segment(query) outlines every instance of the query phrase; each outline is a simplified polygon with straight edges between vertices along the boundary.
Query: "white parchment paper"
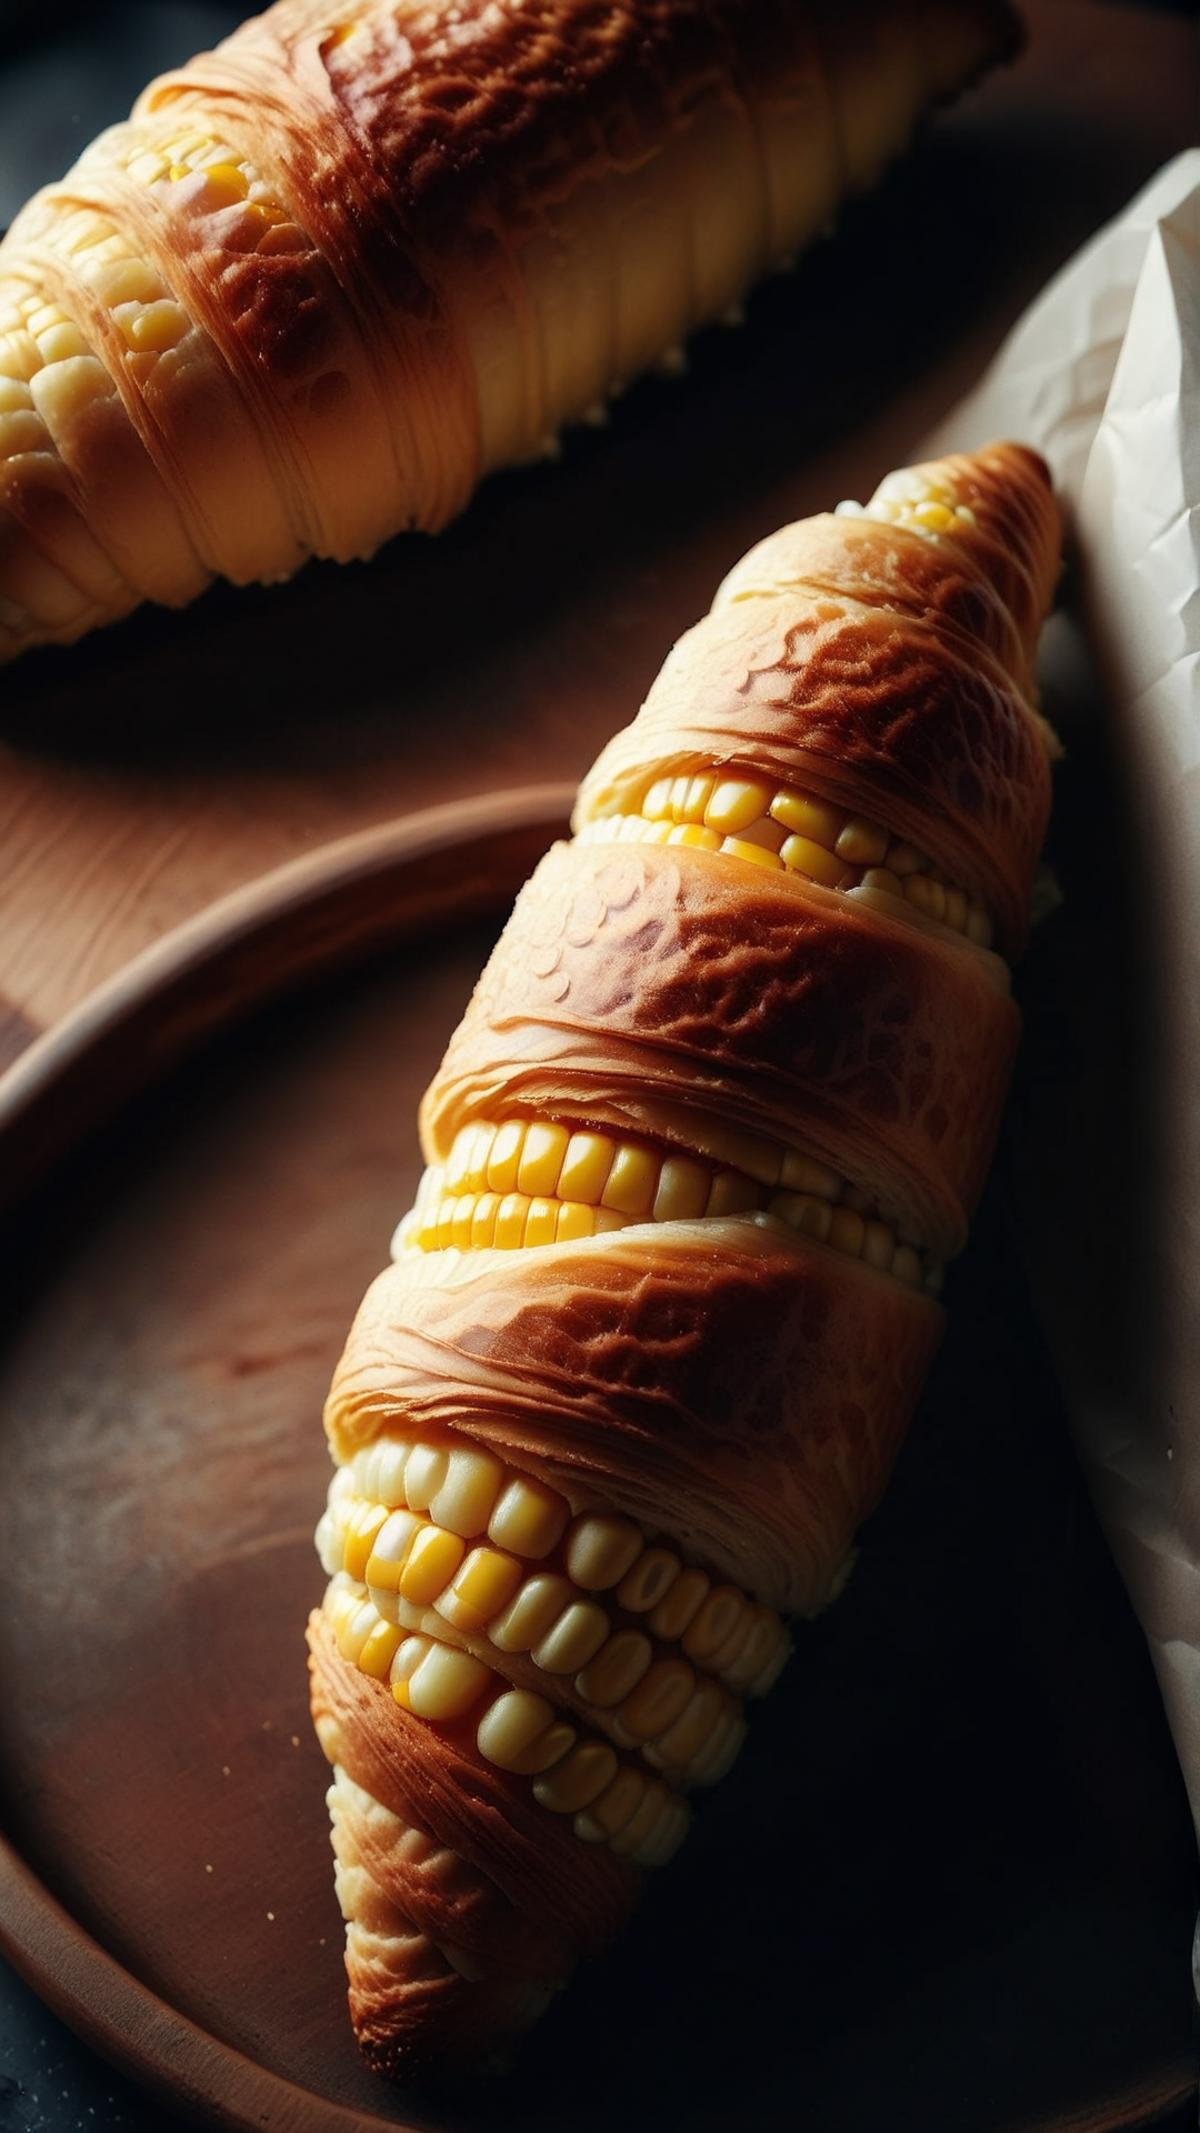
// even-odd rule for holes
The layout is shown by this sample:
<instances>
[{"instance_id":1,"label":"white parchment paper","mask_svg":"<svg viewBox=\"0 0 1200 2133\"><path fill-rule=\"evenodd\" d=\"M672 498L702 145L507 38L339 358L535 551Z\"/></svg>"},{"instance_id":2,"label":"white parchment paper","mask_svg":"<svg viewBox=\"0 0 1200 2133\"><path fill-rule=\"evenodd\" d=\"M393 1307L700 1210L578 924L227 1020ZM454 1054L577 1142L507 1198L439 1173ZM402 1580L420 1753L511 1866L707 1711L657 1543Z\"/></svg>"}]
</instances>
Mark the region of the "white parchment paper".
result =
<instances>
[{"instance_id":1,"label":"white parchment paper","mask_svg":"<svg viewBox=\"0 0 1200 2133\"><path fill-rule=\"evenodd\" d=\"M1015 1111L1017 1194L1035 1288L1097 1508L1150 1644L1198 1826L1200 1822L1200 150L1178 157L1047 288L1012 333L979 385L922 446L922 455L1010 436L1035 444L1049 459L1067 507L1075 558L1067 617L1050 631L1047 710L1057 716L1056 687L1077 706L1066 718L1067 759L1058 775L1060 803L1077 818L1061 913L1047 922L1029 961L1041 965L1028 1006L1034 1069ZM1092 681L1081 684L1072 630L1085 632L1094 664ZM1038 1060L1038 1002L1053 1025L1049 1059Z\"/></svg>"}]
</instances>

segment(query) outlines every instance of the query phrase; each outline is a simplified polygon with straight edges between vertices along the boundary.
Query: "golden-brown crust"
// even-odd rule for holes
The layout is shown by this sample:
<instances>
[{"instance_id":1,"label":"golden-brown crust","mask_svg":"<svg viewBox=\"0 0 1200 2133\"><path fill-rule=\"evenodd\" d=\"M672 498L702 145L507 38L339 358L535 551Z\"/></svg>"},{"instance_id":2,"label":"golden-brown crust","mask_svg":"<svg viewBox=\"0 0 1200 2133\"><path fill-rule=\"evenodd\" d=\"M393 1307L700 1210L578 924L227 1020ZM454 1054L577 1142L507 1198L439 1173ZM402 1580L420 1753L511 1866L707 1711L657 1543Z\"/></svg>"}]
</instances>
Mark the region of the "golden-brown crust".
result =
<instances>
[{"instance_id":1,"label":"golden-brown crust","mask_svg":"<svg viewBox=\"0 0 1200 2133\"><path fill-rule=\"evenodd\" d=\"M503 2044L532 2020L574 1967L577 1941L552 1920L510 1900L489 1874L427 1828L408 1805L405 1763L396 1752L404 1720L385 1688L369 1680L340 1657L324 1617L313 1614L308 1627L312 1708L321 1742L335 1769L330 1797L339 1895L347 1915L346 1961L351 2015L360 2046L379 2071L391 2073L462 2046L474 2056ZM424 1728L417 1752L428 1760L439 1752L439 1736Z\"/></svg>"},{"instance_id":2,"label":"golden-brown crust","mask_svg":"<svg viewBox=\"0 0 1200 2133\"><path fill-rule=\"evenodd\" d=\"M621 1508L779 1609L814 1611L835 1589L855 1529L878 1498L940 1334L943 1313L929 1298L839 1253L794 1237L781 1224L731 1221L632 1228L591 1244L465 1255L405 1253L368 1290L335 1377L325 1420L338 1459L390 1426L434 1442L447 1431L465 1435L564 1488Z\"/></svg>"},{"instance_id":3,"label":"golden-brown crust","mask_svg":"<svg viewBox=\"0 0 1200 2133\"><path fill-rule=\"evenodd\" d=\"M688 848L572 845L553 848L525 887L421 1108L427 1158L443 1160L460 1123L498 1107L636 1127L639 1103L666 1101L819 1153L942 1254L959 1247L990 1157L1018 1033L1018 1019L992 958L923 932L801 879Z\"/></svg>"},{"instance_id":4,"label":"golden-brown crust","mask_svg":"<svg viewBox=\"0 0 1200 2133\"><path fill-rule=\"evenodd\" d=\"M946 483L973 515L936 542L876 519L822 516L782 530L758 545L729 572L709 613L674 645L635 721L612 739L582 783L575 820L630 811L652 775L731 764L808 789L914 843L992 911L1004 950L1015 954L1025 939L1032 874L1049 819L1050 773L1046 734L1028 699L1037 633L1057 575L1061 524L1043 460L1023 447L1004 444L917 467L912 476Z\"/></svg>"},{"instance_id":5,"label":"golden-brown crust","mask_svg":"<svg viewBox=\"0 0 1200 2133\"><path fill-rule=\"evenodd\" d=\"M626 1919L642 1883L638 1870L603 1846L583 1845L574 1835L569 1818L548 1814L534 1799L531 1780L506 1775L479 1753L471 1719L435 1726L398 1707L388 1688L341 1658L326 1619L314 1613L308 1625L314 1722L328 1742L332 1728L339 1763L373 1798L450 1850L488 1885L484 1892L450 1893L451 1938L478 1951L503 1948L537 1962L541 1976L559 1977L569 1950L594 1954L607 1945ZM512 1906L524 1920L520 1926L501 1907Z\"/></svg>"},{"instance_id":6,"label":"golden-brown crust","mask_svg":"<svg viewBox=\"0 0 1200 2133\"><path fill-rule=\"evenodd\" d=\"M348 7L287 0L243 24L218 49L151 83L136 110L151 115L190 90L234 101L256 81L293 84L305 100L307 123L324 113L354 145L356 173L369 213L369 261L406 306L412 303L412 249L465 248L486 230L515 233L582 183L646 160L709 99L761 85L806 65L815 46L817 8L795 9L787 1L685 0L524 0L437 7L420 0Z\"/></svg>"},{"instance_id":7,"label":"golden-brown crust","mask_svg":"<svg viewBox=\"0 0 1200 2133\"><path fill-rule=\"evenodd\" d=\"M956 543L929 540L909 528L864 518L826 513L792 523L761 540L736 563L720 585L712 603L713 612L745 600L787 596L799 600L824 595L859 606L883 609L925 626L945 638L951 651L977 660L982 653L1020 687L1029 681L1029 653L1009 610L992 581Z\"/></svg>"},{"instance_id":8,"label":"golden-brown crust","mask_svg":"<svg viewBox=\"0 0 1200 2133\"><path fill-rule=\"evenodd\" d=\"M23 581L37 591L21 639L64 637L128 608L130 588L178 601L212 570L239 580L284 576L309 554L362 556L401 526L443 526L489 467L528 456L815 233L843 198L902 147L920 113L1012 45L1015 21L1004 0L853 0L470 0L453 7L416 0L283 0L217 48L150 86L129 125L112 129L20 217L0 256L62 285L68 309L117 379L126 417L178 513L163 559L184 533L183 552L158 568L154 516L138 517L146 486L133 451L119 480L106 483L94 526L120 567L107 597L85 606L31 567ZM186 363L130 352L69 267L65 231L84 202L147 260L192 321ZM253 203L211 203L199 174L129 178L124 161L186 134L254 167L282 219L263 242ZM14 564L0 581L11 603L20 573Z\"/></svg>"}]
</instances>

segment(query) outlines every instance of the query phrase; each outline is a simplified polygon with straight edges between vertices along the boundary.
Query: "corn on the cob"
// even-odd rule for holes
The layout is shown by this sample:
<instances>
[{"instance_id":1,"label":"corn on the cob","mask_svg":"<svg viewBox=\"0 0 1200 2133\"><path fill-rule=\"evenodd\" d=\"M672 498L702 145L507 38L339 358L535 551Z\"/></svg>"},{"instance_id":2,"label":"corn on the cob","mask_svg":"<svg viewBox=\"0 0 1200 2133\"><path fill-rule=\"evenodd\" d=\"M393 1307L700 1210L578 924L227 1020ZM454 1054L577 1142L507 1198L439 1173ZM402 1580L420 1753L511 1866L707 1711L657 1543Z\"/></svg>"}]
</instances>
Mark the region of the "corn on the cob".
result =
<instances>
[{"instance_id":1,"label":"corn on the cob","mask_svg":"<svg viewBox=\"0 0 1200 2133\"><path fill-rule=\"evenodd\" d=\"M1023 688L1030 630L1002 625L974 584L1045 605L1054 569L1056 520L1043 469L1011 447L887 484L853 532L793 544L811 575L780 590L769 566L733 575L705 625L727 694L707 707L693 653L689 684L613 743L582 788L574 842L551 855L524 893L422 1108L427 1169L349 1344L326 1414L337 1467L317 1539L330 1587L313 1629L315 1716L334 1769L335 1842L355 1867L342 1883L355 2025L377 2064L450 2040L453 2008L475 2041L501 2028L499 1892L531 1915L508 2026L537 2012L593 1917L616 1919L633 1897L626 1867L664 1864L688 1829L687 1795L719 1780L743 1746L749 1703L772 1687L790 1651L784 1616L824 1606L846 1577L856 1524L878 1496L936 1335L939 1258L958 1244L994 1127L1015 1021L1004 962L990 949L993 886L1010 947L1049 797L1046 744ZM871 661L894 797L852 728L835 757L818 722L770 677L759 705L741 635L759 602L787 655L813 611L814 670L829 623L861 632L858 684ZM408 1832L466 1879L452 1925L408 1872L374 1871L361 1828L382 1801L398 1848ZM829 593L848 552L909 593L906 612ZM965 673L967 617L982 632L983 694L940 698L930 676ZM362 1938L385 1893L394 1954ZM474 1905L491 1923L468 1947L461 1933ZM436 1953L446 2017L428 2011ZM422 1998L419 2034L406 2027L407 1994ZM398 1728L414 1770L392 1758Z\"/></svg>"},{"instance_id":2,"label":"corn on the cob","mask_svg":"<svg viewBox=\"0 0 1200 2133\"><path fill-rule=\"evenodd\" d=\"M901 147L919 114L1015 41L1008 0L932 0L898 9L868 0L852 36L829 8L767 0L611 0L503 0L427 6L415 0L282 0L220 47L148 88L129 122L100 135L66 178L24 208L0 248L0 659L43 641L65 642L149 599L182 604L218 574L240 582L284 578L310 556L363 557L401 528L443 526L487 470L550 450L562 423L587 417L651 362L679 367L681 339L703 320L723 317L759 273L787 258Z\"/></svg>"},{"instance_id":3,"label":"corn on the cob","mask_svg":"<svg viewBox=\"0 0 1200 2133\"><path fill-rule=\"evenodd\" d=\"M422 1176L413 1210L397 1226L395 1250L515 1250L605 1234L634 1224L761 1213L903 1281L939 1292L942 1271L884 1219L865 1193L815 1158L777 1144L757 1150L756 1175L652 1145L539 1121L482 1119L459 1129L446 1164L429 1167ZM510 1177L535 1191L508 1189Z\"/></svg>"}]
</instances>

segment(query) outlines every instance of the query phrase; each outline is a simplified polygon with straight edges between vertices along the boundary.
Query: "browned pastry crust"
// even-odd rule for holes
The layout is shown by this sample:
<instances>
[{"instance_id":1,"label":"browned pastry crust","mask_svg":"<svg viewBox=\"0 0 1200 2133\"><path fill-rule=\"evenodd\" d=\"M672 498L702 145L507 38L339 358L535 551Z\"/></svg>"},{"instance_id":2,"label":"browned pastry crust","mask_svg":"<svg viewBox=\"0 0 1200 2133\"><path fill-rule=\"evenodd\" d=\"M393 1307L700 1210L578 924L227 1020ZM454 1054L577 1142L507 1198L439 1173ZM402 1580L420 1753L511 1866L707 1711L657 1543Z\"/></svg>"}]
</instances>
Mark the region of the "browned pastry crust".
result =
<instances>
[{"instance_id":1,"label":"browned pastry crust","mask_svg":"<svg viewBox=\"0 0 1200 2133\"><path fill-rule=\"evenodd\" d=\"M862 518L818 517L770 536L738 564L722 587L713 611L676 643L634 725L614 737L582 784L577 819L621 809L655 763L679 772L715 762L751 765L878 821L932 855L994 912L1006 950L1019 950L1027 921L1028 885L1049 817L1050 773L1045 731L1026 698L1032 642L1057 575L1058 517L1042 462L1017 446L975 455L965 482L960 458L940 463L941 476L968 497L976 522L965 537L932 543L917 533Z\"/></svg>"},{"instance_id":2,"label":"browned pastry crust","mask_svg":"<svg viewBox=\"0 0 1200 2133\"><path fill-rule=\"evenodd\" d=\"M508 2043L568 1978L579 1955L602 1952L623 1924L636 1898L640 1876L606 1849L581 1849L569 1827L540 1813L526 1786L496 1770L476 1750L468 1725L431 1727L399 1711L387 1689L340 1658L327 1621L314 1613L308 1627L313 1716L326 1754L366 1797L351 1797L335 1831L335 1850L361 1868L372 1893L368 1906L356 1902L354 1918L372 1929L348 1946L351 2012L363 2050L380 2072L394 2072L466 2042L474 2053Z\"/></svg>"},{"instance_id":3,"label":"browned pastry crust","mask_svg":"<svg viewBox=\"0 0 1200 2133\"><path fill-rule=\"evenodd\" d=\"M361 0L282 0L217 47L149 86L129 121L100 135L65 179L34 197L0 246L0 375L18 419L10 441L0 412L0 658L46 638L64 641L148 598L181 603L218 573L239 581L285 577L308 556L363 557L400 528L444 526L488 468L530 456L804 242L904 144L920 114L1016 44L1015 19L1005 1L759 0Z\"/></svg>"},{"instance_id":4,"label":"browned pastry crust","mask_svg":"<svg viewBox=\"0 0 1200 2133\"><path fill-rule=\"evenodd\" d=\"M325 1420L339 1460L392 1424L424 1442L459 1434L566 1489L582 1480L593 1497L656 1527L669 1506L670 1529L679 1544L777 1609L814 1611L830 1596L844 1565L853 1531L878 1499L941 1333L940 1306L854 1260L768 1225L745 1220L636 1230L553 1250L471 1254L446 1274L431 1259L404 1255L368 1289L331 1390Z\"/></svg>"},{"instance_id":5,"label":"browned pastry crust","mask_svg":"<svg viewBox=\"0 0 1200 2133\"><path fill-rule=\"evenodd\" d=\"M869 1181L882 1207L944 1254L960 1247L991 1151L1017 1039L1018 1020L1002 974L987 957L965 958L954 944L855 907L842 896L796 878L713 866L709 854L685 849L558 846L551 850L527 885L422 1105L422 1135L429 1160L445 1158L455 1132L472 1114L494 1112L501 1097L512 1110L627 1127L650 1107L678 1106L668 1137L693 1150L717 1144L723 1124L809 1147L857 1183Z\"/></svg>"}]
</instances>

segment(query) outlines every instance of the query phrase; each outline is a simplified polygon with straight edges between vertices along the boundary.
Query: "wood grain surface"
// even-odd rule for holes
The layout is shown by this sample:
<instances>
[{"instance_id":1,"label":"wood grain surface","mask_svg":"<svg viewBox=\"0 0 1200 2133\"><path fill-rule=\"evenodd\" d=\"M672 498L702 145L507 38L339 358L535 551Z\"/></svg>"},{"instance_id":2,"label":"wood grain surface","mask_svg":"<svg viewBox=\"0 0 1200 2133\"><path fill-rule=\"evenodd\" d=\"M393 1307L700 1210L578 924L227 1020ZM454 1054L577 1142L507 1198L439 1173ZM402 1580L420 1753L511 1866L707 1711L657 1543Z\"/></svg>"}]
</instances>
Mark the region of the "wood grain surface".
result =
<instances>
[{"instance_id":1,"label":"wood grain surface","mask_svg":"<svg viewBox=\"0 0 1200 2133\"><path fill-rule=\"evenodd\" d=\"M819 2133L1024 2133L1146 2126L1194 2088L1186 1956L1192 1913L1190 1824L1145 1651L1088 1508L1011 1241L993 1198L950 1285L950 1333L895 1479L839 1606L801 1631L788 1683L755 1714L753 1751L702 1806L683 1858L648 1888L639 1921L610 1959L585 1966L504 2078L452 2094L394 2089L367 2073L349 2032L323 1800L326 1772L307 1720L301 1628L323 1584L310 1533L330 1473L318 1421L332 1356L418 1174L413 1109L518 878L560 801L553 793L520 801L507 828L488 801L460 821L461 879L477 883L469 924L443 817L361 843L237 897L206 931L129 971L97 1015L85 1005L0 1097L0 1167L29 1138L35 1190L0 1223L9 1277L0 1305L0 1937L55 2008L195 2124L304 2133L415 2126L441 2133L661 2133L661 2127ZM103 1128L83 1127L89 1065L104 1092L137 1093ZM259 1008L254 973L309 972L302 995Z\"/></svg>"},{"instance_id":2,"label":"wood grain surface","mask_svg":"<svg viewBox=\"0 0 1200 2133\"><path fill-rule=\"evenodd\" d=\"M69 653L42 653L0 675L0 1023L0 1065L154 938L222 893L315 844L409 808L487 788L579 774L603 738L632 713L672 638L705 607L724 568L755 538L785 520L870 488L967 384L1045 277L1195 131L1195 35L1185 22L1077 0L1027 0L1028 52L938 121L878 195L849 209L837 237L753 298L744 330L699 335L686 378L643 383L625 397L606 433L572 432L559 463L494 479L445 537L396 540L369 567L316 567L280 590L213 593L183 616L146 615Z\"/></svg>"}]
</instances>

